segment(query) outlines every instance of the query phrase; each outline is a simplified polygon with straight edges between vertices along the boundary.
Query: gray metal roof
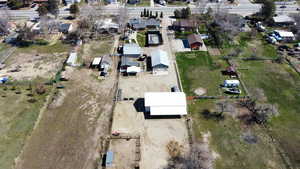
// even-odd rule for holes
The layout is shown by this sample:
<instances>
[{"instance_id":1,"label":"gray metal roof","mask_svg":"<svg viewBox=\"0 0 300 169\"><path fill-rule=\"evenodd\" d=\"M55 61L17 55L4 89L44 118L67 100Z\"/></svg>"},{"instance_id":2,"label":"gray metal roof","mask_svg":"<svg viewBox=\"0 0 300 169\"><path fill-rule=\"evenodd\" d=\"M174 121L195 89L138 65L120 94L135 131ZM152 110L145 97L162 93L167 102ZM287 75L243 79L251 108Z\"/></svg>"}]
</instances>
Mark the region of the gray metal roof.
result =
<instances>
[{"instance_id":1,"label":"gray metal roof","mask_svg":"<svg viewBox=\"0 0 300 169\"><path fill-rule=\"evenodd\" d=\"M295 21L292 17L285 15L278 15L280 16L273 17L274 22L277 23L285 23L289 22L294 23Z\"/></svg>"},{"instance_id":2,"label":"gray metal roof","mask_svg":"<svg viewBox=\"0 0 300 169\"><path fill-rule=\"evenodd\" d=\"M106 167L112 166L113 162L113 159L114 155L112 151L108 151L106 154L106 162L105 163Z\"/></svg>"},{"instance_id":3,"label":"gray metal roof","mask_svg":"<svg viewBox=\"0 0 300 169\"><path fill-rule=\"evenodd\" d=\"M121 60L121 66L134 66L138 67L141 65L139 63L135 61L131 58L124 56L123 56Z\"/></svg>"},{"instance_id":4,"label":"gray metal roof","mask_svg":"<svg viewBox=\"0 0 300 169\"><path fill-rule=\"evenodd\" d=\"M167 52L166 52L162 50L156 50L151 53L151 57L152 67L159 65L164 65L168 67L169 67L169 61Z\"/></svg>"},{"instance_id":5,"label":"gray metal roof","mask_svg":"<svg viewBox=\"0 0 300 169\"><path fill-rule=\"evenodd\" d=\"M128 44L124 44L123 49L123 54L126 55L140 55L142 53L141 50L141 49L138 44L134 43L126 43Z\"/></svg>"}]
</instances>

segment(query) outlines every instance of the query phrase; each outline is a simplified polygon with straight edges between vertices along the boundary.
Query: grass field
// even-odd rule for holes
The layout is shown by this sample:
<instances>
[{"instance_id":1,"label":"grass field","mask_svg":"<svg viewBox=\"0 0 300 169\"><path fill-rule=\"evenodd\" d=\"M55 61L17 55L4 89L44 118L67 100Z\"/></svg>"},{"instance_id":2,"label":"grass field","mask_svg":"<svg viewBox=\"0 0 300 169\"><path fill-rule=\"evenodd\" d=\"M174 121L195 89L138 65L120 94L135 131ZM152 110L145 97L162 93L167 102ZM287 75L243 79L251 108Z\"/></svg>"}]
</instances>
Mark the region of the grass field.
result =
<instances>
[{"instance_id":1,"label":"grass field","mask_svg":"<svg viewBox=\"0 0 300 169\"><path fill-rule=\"evenodd\" d=\"M16 85L16 90L12 90L12 86L10 86L6 89L2 86L0 86L0 142L0 168L7 169L11 168L14 163L14 159L18 156L23 147L25 143L26 138L30 135L34 125L39 115L40 109L44 104L47 96L50 89L48 87L46 93L42 95L34 94L33 98L26 95L31 92L27 90L28 86L26 85ZM30 103L27 101L32 98L36 99L36 102ZM16 94L16 91L20 91L20 94ZM34 92L34 85L33 90Z\"/></svg>"},{"instance_id":2,"label":"grass field","mask_svg":"<svg viewBox=\"0 0 300 169\"><path fill-rule=\"evenodd\" d=\"M70 45L62 43L60 41L52 45L31 45L27 47L24 47L18 48L17 52L24 53L35 51L38 53L51 53L51 54L55 53L70 52L71 48Z\"/></svg>"},{"instance_id":3,"label":"grass field","mask_svg":"<svg viewBox=\"0 0 300 169\"><path fill-rule=\"evenodd\" d=\"M9 48L9 45L3 44L5 43L0 43L0 52L4 51L5 49Z\"/></svg>"},{"instance_id":4,"label":"grass field","mask_svg":"<svg viewBox=\"0 0 300 169\"><path fill-rule=\"evenodd\" d=\"M282 168L286 168L282 159L279 155L277 151L278 146L270 142L270 138L264 129L257 125L246 127L238 120L226 115L224 120L208 119L201 114L206 110L215 111L215 106L216 100L201 100L189 104L189 110L193 118L194 134L201 140L201 133L209 131L211 134L211 148L221 156L215 161L216 168L229 169L253 169L270 168L275 169ZM299 109L300 101L300 77L286 64L279 64L268 61L245 61L237 58L236 62L239 67L249 68L246 70L240 70L243 80L250 91L250 93L254 93L256 89L261 89L266 97L266 102L277 105L280 112L280 115L271 119L268 124L272 136L278 140L281 149L283 149L289 158L294 168L300 167L299 159L300 135L300 129L298 124L300 123ZM227 66L221 59L213 56L209 56L205 53L200 53L196 54L197 57L184 53L177 53L177 61L179 68L184 91L190 95L196 87L205 86L210 94L217 94L215 86L219 84L221 78L219 74L220 70L211 70L213 63L219 63L223 68ZM250 57L254 48L257 56L268 58L277 58L276 50L273 46L266 44L259 39L253 39L248 43L237 45L242 51L239 57ZM257 138L257 142L253 144L248 143L241 137L246 133L250 133ZM234 48L227 48L221 51L225 55L231 52Z\"/></svg>"},{"instance_id":5,"label":"grass field","mask_svg":"<svg viewBox=\"0 0 300 169\"><path fill-rule=\"evenodd\" d=\"M194 95L194 90L200 87L206 89L207 93L204 95L211 96L215 96L226 95L220 87L224 80L229 79L231 77L222 75L221 71L226 69L228 66L227 62L221 59L216 56L211 56L206 52L181 52L176 54L177 62L180 68L179 70L181 75L181 80L183 84L183 89L189 96ZM243 89L242 88L242 95L246 94Z\"/></svg>"},{"instance_id":6,"label":"grass field","mask_svg":"<svg viewBox=\"0 0 300 169\"><path fill-rule=\"evenodd\" d=\"M300 110L300 95L299 93L300 79L299 75L294 72L288 65L281 65L273 63L263 62L243 62L242 65L244 66L251 67L251 69L247 71L242 71L244 79L247 84L250 91L256 88L262 88L269 102L278 106L280 112L279 116L272 119L269 124L271 130L273 134L278 140L281 144L282 148L286 151L292 163L296 167L300 167L300 152L296 150L300 148L300 126L298 125L300 122L300 118L299 114Z\"/></svg>"},{"instance_id":7,"label":"grass field","mask_svg":"<svg viewBox=\"0 0 300 169\"><path fill-rule=\"evenodd\" d=\"M137 32L137 40L140 47L145 47L146 43L146 36L144 31L141 31Z\"/></svg>"}]
</instances>

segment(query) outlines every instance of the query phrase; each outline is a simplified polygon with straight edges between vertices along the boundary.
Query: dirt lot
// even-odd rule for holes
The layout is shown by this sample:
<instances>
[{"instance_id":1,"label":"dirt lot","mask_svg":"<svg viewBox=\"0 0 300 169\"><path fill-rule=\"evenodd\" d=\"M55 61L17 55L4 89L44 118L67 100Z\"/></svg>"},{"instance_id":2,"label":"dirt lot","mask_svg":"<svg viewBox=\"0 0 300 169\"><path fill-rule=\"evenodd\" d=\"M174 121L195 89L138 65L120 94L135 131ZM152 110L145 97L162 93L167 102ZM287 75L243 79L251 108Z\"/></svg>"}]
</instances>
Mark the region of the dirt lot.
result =
<instances>
[{"instance_id":1,"label":"dirt lot","mask_svg":"<svg viewBox=\"0 0 300 169\"><path fill-rule=\"evenodd\" d=\"M149 119L144 116L143 109L143 98L145 92L161 91L169 92L171 87L171 86L178 85L177 82L174 65L174 57L170 49L168 39L166 35L166 22L164 19L163 25L164 27L162 31L165 44L158 47L144 48L143 47L144 53L148 54L152 51L158 48L165 50L169 53L170 67L167 75L155 76L149 72L144 72L135 77L120 77L119 82L119 89L122 89L122 97L133 97L136 101L125 101L117 102L114 115L112 131L119 131L120 133L133 134L139 134L141 138L141 157L140 168L147 169L156 169L166 167L169 156L166 147L167 143L172 140L176 141L185 146L184 149L188 149L187 131L184 119L179 118L177 119ZM117 152L115 159L118 159L123 156L129 156L130 150L134 149L134 146L127 146L128 151ZM115 169L130 168L130 166L126 166L127 162L115 161L116 165ZM111 145L110 149L117 149L114 147L118 147L121 145L115 144Z\"/></svg>"},{"instance_id":2,"label":"dirt lot","mask_svg":"<svg viewBox=\"0 0 300 169\"><path fill-rule=\"evenodd\" d=\"M6 62L5 61L6 66L4 69L0 70L0 74L8 76L15 80L30 80L34 79L38 77L49 78L53 77L60 68L64 60L67 58L68 54L67 52L57 53L40 53L33 51L29 52L16 52L10 56Z\"/></svg>"},{"instance_id":3,"label":"dirt lot","mask_svg":"<svg viewBox=\"0 0 300 169\"><path fill-rule=\"evenodd\" d=\"M101 139L108 134L110 126L110 115L112 111L114 93L116 84L116 75L115 68L105 80L97 79L98 71L85 68L78 69L76 68L66 67L65 76L70 80L62 83L66 88L59 90L52 102L45 111L32 135L29 139L23 151L17 160L16 169L87 169L96 168L100 160L99 154L102 148L100 147ZM116 67L115 63L112 67Z\"/></svg>"},{"instance_id":4,"label":"dirt lot","mask_svg":"<svg viewBox=\"0 0 300 169\"><path fill-rule=\"evenodd\" d=\"M111 167L106 167L109 169L116 168L125 169L130 168L134 168L135 153L136 147L136 139L132 139L128 140L124 139L115 139L110 142L110 147L113 148L109 150L115 152L114 157L114 161L118 162L116 163Z\"/></svg>"}]
</instances>

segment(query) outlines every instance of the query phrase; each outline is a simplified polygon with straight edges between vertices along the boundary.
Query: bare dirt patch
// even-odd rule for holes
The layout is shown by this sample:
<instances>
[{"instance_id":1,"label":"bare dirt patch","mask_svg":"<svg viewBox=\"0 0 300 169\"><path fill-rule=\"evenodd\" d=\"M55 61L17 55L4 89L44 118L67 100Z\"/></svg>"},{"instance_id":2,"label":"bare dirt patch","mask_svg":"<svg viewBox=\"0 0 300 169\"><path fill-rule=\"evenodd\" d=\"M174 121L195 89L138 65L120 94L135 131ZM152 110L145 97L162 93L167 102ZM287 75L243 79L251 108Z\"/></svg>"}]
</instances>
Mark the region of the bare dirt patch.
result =
<instances>
[{"instance_id":1,"label":"bare dirt patch","mask_svg":"<svg viewBox=\"0 0 300 169\"><path fill-rule=\"evenodd\" d=\"M54 76L61 66L63 61L66 57L67 55L66 53L58 54L37 54L33 52L34 53L19 53L13 56L11 56L7 62L7 65L4 69L0 70L0 74L1 74L12 77L12 79L17 80L30 80L34 79L38 77L49 78Z\"/></svg>"},{"instance_id":2,"label":"bare dirt patch","mask_svg":"<svg viewBox=\"0 0 300 169\"><path fill-rule=\"evenodd\" d=\"M208 51L210 55L214 56L218 56L221 55L221 54L218 48L212 48L208 47Z\"/></svg>"},{"instance_id":3,"label":"bare dirt patch","mask_svg":"<svg viewBox=\"0 0 300 169\"><path fill-rule=\"evenodd\" d=\"M205 94L206 94L207 90L204 88L201 87L196 89L195 88L194 92L196 95L201 96Z\"/></svg>"}]
</instances>

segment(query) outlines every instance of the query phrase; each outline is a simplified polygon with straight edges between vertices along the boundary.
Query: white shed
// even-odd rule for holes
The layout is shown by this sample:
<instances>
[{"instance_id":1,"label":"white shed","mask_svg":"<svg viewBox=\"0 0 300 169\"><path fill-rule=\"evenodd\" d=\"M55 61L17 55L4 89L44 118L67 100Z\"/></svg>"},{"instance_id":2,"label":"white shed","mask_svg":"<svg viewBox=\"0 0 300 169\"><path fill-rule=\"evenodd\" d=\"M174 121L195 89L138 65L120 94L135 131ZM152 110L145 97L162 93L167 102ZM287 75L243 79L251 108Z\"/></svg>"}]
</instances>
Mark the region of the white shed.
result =
<instances>
[{"instance_id":1,"label":"white shed","mask_svg":"<svg viewBox=\"0 0 300 169\"><path fill-rule=\"evenodd\" d=\"M151 116L154 115L187 115L187 105L186 96L184 92L148 92L146 93L145 94L145 108L146 112L149 112Z\"/></svg>"},{"instance_id":2,"label":"white shed","mask_svg":"<svg viewBox=\"0 0 300 169\"><path fill-rule=\"evenodd\" d=\"M72 52L72 54L71 52L66 62L68 64L66 65L73 66L79 66L79 64L77 62L77 53L76 52Z\"/></svg>"},{"instance_id":3,"label":"white shed","mask_svg":"<svg viewBox=\"0 0 300 169\"><path fill-rule=\"evenodd\" d=\"M102 57L101 59L101 57L98 57L94 58L94 59L92 63L92 66L96 67L100 65Z\"/></svg>"},{"instance_id":4,"label":"white shed","mask_svg":"<svg viewBox=\"0 0 300 169\"><path fill-rule=\"evenodd\" d=\"M169 61L167 52L166 52L162 50L156 50L151 53L151 62L153 74L158 75L165 74L169 73L166 71L168 71L169 65Z\"/></svg>"}]
</instances>

